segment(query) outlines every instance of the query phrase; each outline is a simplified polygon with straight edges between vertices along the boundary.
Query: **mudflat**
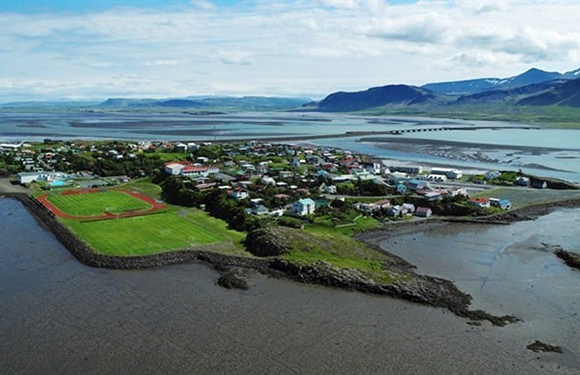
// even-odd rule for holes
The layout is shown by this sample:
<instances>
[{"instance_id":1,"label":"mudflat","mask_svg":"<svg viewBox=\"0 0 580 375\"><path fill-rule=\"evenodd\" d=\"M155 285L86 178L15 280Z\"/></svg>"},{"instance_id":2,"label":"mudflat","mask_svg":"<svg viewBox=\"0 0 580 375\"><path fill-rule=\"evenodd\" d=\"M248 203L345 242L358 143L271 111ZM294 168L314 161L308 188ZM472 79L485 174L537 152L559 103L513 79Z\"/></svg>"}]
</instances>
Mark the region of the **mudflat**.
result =
<instances>
[{"instance_id":1,"label":"mudflat","mask_svg":"<svg viewBox=\"0 0 580 375\"><path fill-rule=\"evenodd\" d=\"M217 285L218 273L200 263L134 271L119 271L91 268L78 263L51 234L43 230L18 201L0 198L0 238L9 239L0 245L0 302L4 309L0 317L0 372L35 374L55 373L66 374L148 373L245 374L354 374L396 373L401 374L480 374L499 373L522 374L574 374L579 370L574 364L560 361L567 354L547 353L536 354L526 349L529 339L520 333L527 323L521 322L501 328L486 323L475 327L446 310L420 306L398 300L256 276L249 290L228 290Z\"/></svg>"}]
</instances>

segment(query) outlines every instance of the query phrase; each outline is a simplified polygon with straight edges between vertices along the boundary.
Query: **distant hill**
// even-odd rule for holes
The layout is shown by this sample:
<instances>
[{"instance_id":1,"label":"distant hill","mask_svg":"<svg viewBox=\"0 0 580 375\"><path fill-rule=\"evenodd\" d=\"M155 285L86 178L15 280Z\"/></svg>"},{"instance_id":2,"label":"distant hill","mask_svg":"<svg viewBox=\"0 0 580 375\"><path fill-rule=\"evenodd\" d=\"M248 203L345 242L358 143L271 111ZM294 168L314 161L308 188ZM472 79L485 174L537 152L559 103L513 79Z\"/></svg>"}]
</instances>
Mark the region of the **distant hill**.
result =
<instances>
[{"instance_id":1,"label":"distant hill","mask_svg":"<svg viewBox=\"0 0 580 375\"><path fill-rule=\"evenodd\" d=\"M517 76L506 78L487 78L457 81L434 83L427 84L421 87L426 89L445 94L454 95L467 95L486 91L502 89L510 89L528 85L546 82L558 79L571 79L580 78L580 69L562 74L558 72L549 72L533 68Z\"/></svg>"},{"instance_id":2,"label":"distant hill","mask_svg":"<svg viewBox=\"0 0 580 375\"><path fill-rule=\"evenodd\" d=\"M510 88L492 90L464 95L445 95L420 87L401 85L389 85L356 92L337 92L329 95L319 102L309 103L305 108L326 112L346 112L381 109L385 110L404 107L410 110L426 111L431 110L453 110L457 109L482 111L491 110L498 105L515 107L522 106L563 106L580 108L580 79L560 79Z\"/></svg>"},{"instance_id":3,"label":"distant hill","mask_svg":"<svg viewBox=\"0 0 580 375\"><path fill-rule=\"evenodd\" d=\"M444 100L445 96L420 87L404 85L386 85L388 86L376 87L364 91L354 92L337 92L329 95L321 101L316 104L316 108L321 111L334 112L344 112L361 110L389 105L409 105L433 103Z\"/></svg>"},{"instance_id":4,"label":"distant hill","mask_svg":"<svg viewBox=\"0 0 580 375\"><path fill-rule=\"evenodd\" d=\"M0 104L0 107L7 108L32 108L30 107L39 108L63 108L84 107L97 105L100 103L93 101L20 101L18 102L11 102Z\"/></svg>"},{"instance_id":5,"label":"distant hill","mask_svg":"<svg viewBox=\"0 0 580 375\"><path fill-rule=\"evenodd\" d=\"M194 97L167 99L141 99L111 98L101 103L101 106L112 108L153 108L157 107L166 108L228 108L255 110L280 109L289 109L301 106L311 101L311 98L292 98L270 97L251 96L237 97L213 97Z\"/></svg>"},{"instance_id":6,"label":"distant hill","mask_svg":"<svg viewBox=\"0 0 580 375\"><path fill-rule=\"evenodd\" d=\"M556 88L563 83L568 82L567 80L560 79L551 81L523 86L511 89L499 89L486 91L473 94L463 95L459 96L455 102L451 104L480 104L496 102L502 102L516 104L521 100L526 98L532 96L547 92Z\"/></svg>"},{"instance_id":7,"label":"distant hill","mask_svg":"<svg viewBox=\"0 0 580 375\"><path fill-rule=\"evenodd\" d=\"M521 99L518 103L518 105L545 106L550 105L554 105L571 107L580 108L580 78L578 79L570 80L559 84L550 90L532 95L526 98Z\"/></svg>"}]
</instances>

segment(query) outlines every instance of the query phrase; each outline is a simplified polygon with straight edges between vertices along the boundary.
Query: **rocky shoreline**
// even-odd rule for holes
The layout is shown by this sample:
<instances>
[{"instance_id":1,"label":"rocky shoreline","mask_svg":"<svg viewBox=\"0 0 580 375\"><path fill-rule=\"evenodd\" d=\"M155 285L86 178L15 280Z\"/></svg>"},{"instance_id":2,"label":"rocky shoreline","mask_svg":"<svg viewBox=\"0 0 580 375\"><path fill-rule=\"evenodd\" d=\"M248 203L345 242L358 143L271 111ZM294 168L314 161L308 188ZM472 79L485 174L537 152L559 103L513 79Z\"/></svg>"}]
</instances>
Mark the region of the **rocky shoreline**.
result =
<instances>
[{"instance_id":1,"label":"rocky shoreline","mask_svg":"<svg viewBox=\"0 0 580 375\"><path fill-rule=\"evenodd\" d=\"M335 267L325 262L319 262L310 266L300 266L278 258L267 257L263 258L247 258L213 252L209 249L188 249L144 256L126 257L101 255L96 253L74 235L35 199L26 194L18 193L6 193L0 195L20 201L42 226L52 233L69 251L79 262L92 267L114 269L135 269L148 268L199 261L211 265L222 274L218 281L219 285L229 288L247 289L250 275L246 270L253 270L269 276L289 279L304 283L335 287L343 289L393 297L429 306L445 308L457 315L475 321L487 320L493 324L502 326L517 320L514 316L494 316L480 310L470 310L471 296L460 291L451 281L417 274L412 271L414 267L406 261L391 255L392 261L386 266L395 270L403 270L412 276L407 279L388 284L377 283L362 275L359 271Z\"/></svg>"}]
</instances>

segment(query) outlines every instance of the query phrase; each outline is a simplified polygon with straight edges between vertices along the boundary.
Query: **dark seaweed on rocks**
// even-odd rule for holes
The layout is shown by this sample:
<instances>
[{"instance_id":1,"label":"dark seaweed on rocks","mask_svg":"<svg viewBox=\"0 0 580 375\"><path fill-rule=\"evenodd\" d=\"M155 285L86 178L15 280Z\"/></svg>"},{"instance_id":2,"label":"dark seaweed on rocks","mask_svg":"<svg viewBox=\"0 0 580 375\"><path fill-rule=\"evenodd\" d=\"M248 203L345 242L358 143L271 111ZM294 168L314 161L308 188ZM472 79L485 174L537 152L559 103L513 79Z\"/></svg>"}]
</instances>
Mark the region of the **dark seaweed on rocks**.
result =
<instances>
[{"instance_id":1,"label":"dark seaweed on rocks","mask_svg":"<svg viewBox=\"0 0 580 375\"><path fill-rule=\"evenodd\" d=\"M220 277L217 282L217 284L225 288L230 289L235 289L246 290L250 288L248 277L250 276L241 269L237 268L230 268L232 269L225 270Z\"/></svg>"},{"instance_id":2,"label":"dark seaweed on rocks","mask_svg":"<svg viewBox=\"0 0 580 375\"><path fill-rule=\"evenodd\" d=\"M580 270L580 255L570 252L566 251L562 249L559 249L555 251L555 255L564 261L569 267L574 268Z\"/></svg>"},{"instance_id":3,"label":"dark seaweed on rocks","mask_svg":"<svg viewBox=\"0 0 580 375\"><path fill-rule=\"evenodd\" d=\"M535 342L527 345L526 348L532 351L537 352L546 352L563 353L563 349L559 346L553 345L548 344L538 340L535 341Z\"/></svg>"}]
</instances>

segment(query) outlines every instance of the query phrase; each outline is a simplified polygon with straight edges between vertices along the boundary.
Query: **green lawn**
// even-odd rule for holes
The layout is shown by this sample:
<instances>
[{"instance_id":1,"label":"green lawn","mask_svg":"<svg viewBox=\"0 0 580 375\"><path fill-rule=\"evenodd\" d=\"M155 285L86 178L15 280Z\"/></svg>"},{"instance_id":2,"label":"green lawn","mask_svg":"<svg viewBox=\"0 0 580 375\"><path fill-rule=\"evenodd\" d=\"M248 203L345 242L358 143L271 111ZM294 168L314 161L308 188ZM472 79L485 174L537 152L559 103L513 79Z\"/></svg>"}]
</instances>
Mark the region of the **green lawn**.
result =
<instances>
[{"instance_id":1,"label":"green lawn","mask_svg":"<svg viewBox=\"0 0 580 375\"><path fill-rule=\"evenodd\" d=\"M286 241L291 246L291 251L281 256L286 260L301 265L313 265L319 261L325 261L336 267L342 268L357 269L366 276L378 282L387 284L405 278L404 274L397 274L383 270L383 263L389 260L389 256L370 248L362 242L336 231L329 230L325 233L320 227L303 230L299 230L287 228L280 228Z\"/></svg>"},{"instance_id":2,"label":"green lawn","mask_svg":"<svg viewBox=\"0 0 580 375\"><path fill-rule=\"evenodd\" d=\"M222 221L211 217L204 212L197 210L184 213L179 212L175 209L171 209L167 212L127 218L85 222L78 220L67 219L63 221L78 237L88 243L96 252L107 255L131 256L151 254L206 245L223 245L213 247L212 251L220 251L238 255L247 255L240 244L246 234L226 229L226 224Z\"/></svg>"},{"instance_id":3,"label":"green lawn","mask_svg":"<svg viewBox=\"0 0 580 375\"><path fill-rule=\"evenodd\" d=\"M121 187L130 190L139 192L153 198L159 198L162 188L158 185L153 183L148 179L141 179L139 180L135 180L131 182L121 185Z\"/></svg>"},{"instance_id":4,"label":"green lawn","mask_svg":"<svg viewBox=\"0 0 580 375\"><path fill-rule=\"evenodd\" d=\"M540 189L508 188L497 188L499 189L487 190L477 195L477 197L491 197L507 199L511 201L513 207L517 208L529 205L551 202L567 199L580 198L580 191L576 190L562 190Z\"/></svg>"},{"instance_id":5,"label":"green lawn","mask_svg":"<svg viewBox=\"0 0 580 375\"><path fill-rule=\"evenodd\" d=\"M128 195L122 192L111 190L95 193L87 193L75 195L49 195L48 200L66 214L78 216L97 216L101 215L106 211L114 214L118 214L129 211L136 211L145 210L151 207L148 203Z\"/></svg>"},{"instance_id":6,"label":"green lawn","mask_svg":"<svg viewBox=\"0 0 580 375\"><path fill-rule=\"evenodd\" d=\"M315 218L313 223L305 225L305 230L314 233L334 235L342 235L350 237L357 233L367 230L379 228L383 224L378 220L369 216L363 216L356 212L354 213L358 216L349 215L349 220L339 223L339 227L335 227L330 215L320 216Z\"/></svg>"}]
</instances>

